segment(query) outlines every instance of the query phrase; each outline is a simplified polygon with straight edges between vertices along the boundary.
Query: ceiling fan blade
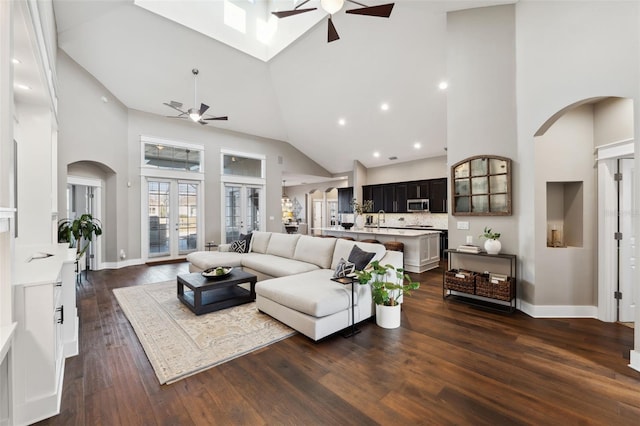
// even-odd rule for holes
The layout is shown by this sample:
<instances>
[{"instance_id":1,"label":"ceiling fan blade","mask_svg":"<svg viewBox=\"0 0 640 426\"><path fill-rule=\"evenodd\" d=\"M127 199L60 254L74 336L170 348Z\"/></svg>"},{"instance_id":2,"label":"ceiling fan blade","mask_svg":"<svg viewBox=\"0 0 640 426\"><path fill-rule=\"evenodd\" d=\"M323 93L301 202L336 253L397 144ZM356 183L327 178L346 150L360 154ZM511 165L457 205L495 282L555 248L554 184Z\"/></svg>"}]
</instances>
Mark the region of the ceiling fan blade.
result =
<instances>
[{"instance_id":1,"label":"ceiling fan blade","mask_svg":"<svg viewBox=\"0 0 640 426\"><path fill-rule=\"evenodd\" d=\"M202 119L197 122L202 125L206 125L209 123L204 122Z\"/></svg>"},{"instance_id":2,"label":"ceiling fan blade","mask_svg":"<svg viewBox=\"0 0 640 426\"><path fill-rule=\"evenodd\" d=\"M328 22L328 42L332 42L337 40L340 38L334 25L332 21L331 17L329 17Z\"/></svg>"},{"instance_id":3,"label":"ceiling fan blade","mask_svg":"<svg viewBox=\"0 0 640 426\"><path fill-rule=\"evenodd\" d=\"M180 109L182 107L182 103L177 102L173 101L170 101L170 103L163 103L163 104L180 112L183 114L186 114L186 112Z\"/></svg>"},{"instance_id":4,"label":"ceiling fan blade","mask_svg":"<svg viewBox=\"0 0 640 426\"><path fill-rule=\"evenodd\" d=\"M284 11L276 12L270 12L274 15L279 18L283 18L315 10L317 10L317 8L307 8L305 9L297 9Z\"/></svg>"},{"instance_id":5,"label":"ceiling fan blade","mask_svg":"<svg viewBox=\"0 0 640 426\"><path fill-rule=\"evenodd\" d=\"M394 6L394 2L389 4L386 4L377 6L365 7L356 9L346 10L346 13L370 16L381 17L388 18L390 15Z\"/></svg>"},{"instance_id":6,"label":"ceiling fan blade","mask_svg":"<svg viewBox=\"0 0 640 426\"><path fill-rule=\"evenodd\" d=\"M225 121L229 119L228 118L227 116L223 116L221 117L216 117L204 118L204 120L221 120Z\"/></svg>"},{"instance_id":7,"label":"ceiling fan blade","mask_svg":"<svg viewBox=\"0 0 640 426\"><path fill-rule=\"evenodd\" d=\"M164 116L167 118L171 118L184 119L189 118L186 115L182 116L184 115L180 115L178 116Z\"/></svg>"},{"instance_id":8,"label":"ceiling fan blade","mask_svg":"<svg viewBox=\"0 0 640 426\"><path fill-rule=\"evenodd\" d=\"M201 106L199 111L199 115L202 116L209 108L209 106L203 103L201 103Z\"/></svg>"}]
</instances>

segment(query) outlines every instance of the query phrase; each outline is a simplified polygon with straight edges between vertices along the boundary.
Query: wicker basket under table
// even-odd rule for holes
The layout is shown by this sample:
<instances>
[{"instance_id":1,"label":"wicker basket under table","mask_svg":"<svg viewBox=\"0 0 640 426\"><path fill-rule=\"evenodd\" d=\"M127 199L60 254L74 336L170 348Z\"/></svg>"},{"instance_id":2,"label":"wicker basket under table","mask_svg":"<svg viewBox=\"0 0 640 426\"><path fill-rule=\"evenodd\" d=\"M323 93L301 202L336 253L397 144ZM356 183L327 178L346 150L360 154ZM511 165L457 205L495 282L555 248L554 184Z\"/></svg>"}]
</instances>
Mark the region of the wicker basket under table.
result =
<instances>
[{"instance_id":1,"label":"wicker basket under table","mask_svg":"<svg viewBox=\"0 0 640 426\"><path fill-rule=\"evenodd\" d=\"M488 274L478 274L475 279L475 294L477 295L495 299L505 301L511 301L513 297L514 293L515 282L513 277L508 277L507 280L490 282Z\"/></svg>"},{"instance_id":2,"label":"wicker basket under table","mask_svg":"<svg viewBox=\"0 0 640 426\"><path fill-rule=\"evenodd\" d=\"M445 287L449 290L473 294L475 293L476 272L466 271L453 269L445 272ZM464 277L455 276L462 273Z\"/></svg>"}]
</instances>

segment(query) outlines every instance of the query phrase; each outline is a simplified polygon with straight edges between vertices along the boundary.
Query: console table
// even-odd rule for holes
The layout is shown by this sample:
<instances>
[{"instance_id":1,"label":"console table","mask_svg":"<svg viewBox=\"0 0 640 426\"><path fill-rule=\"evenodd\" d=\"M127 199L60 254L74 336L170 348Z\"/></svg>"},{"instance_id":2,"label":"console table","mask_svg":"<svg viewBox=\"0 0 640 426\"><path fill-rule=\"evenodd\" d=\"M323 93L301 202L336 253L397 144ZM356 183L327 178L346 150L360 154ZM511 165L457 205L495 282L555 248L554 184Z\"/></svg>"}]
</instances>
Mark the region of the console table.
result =
<instances>
[{"instance_id":1,"label":"console table","mask_svg":"<svg viewBox=\"0 0 640 426\"><path fill-rule=\"evenodd\" d=\"M446 249L449 270L443 273L443 299L449 299L504 312L515 312L517 296L516 292L517 262L517 256L513 254L489 254L485 252L477 253L462 252L454 249ZM469 256L474 257L476 261L486 259L495 259L509 263L509 275L506 281L494 285L496 290L494 295L491 290L491 283L487 283L488 277L478 271L465 271L470 273L466 280L467 287L453 285L450 277L456 260L459 256Z\"/></svg>"}]
</instances>

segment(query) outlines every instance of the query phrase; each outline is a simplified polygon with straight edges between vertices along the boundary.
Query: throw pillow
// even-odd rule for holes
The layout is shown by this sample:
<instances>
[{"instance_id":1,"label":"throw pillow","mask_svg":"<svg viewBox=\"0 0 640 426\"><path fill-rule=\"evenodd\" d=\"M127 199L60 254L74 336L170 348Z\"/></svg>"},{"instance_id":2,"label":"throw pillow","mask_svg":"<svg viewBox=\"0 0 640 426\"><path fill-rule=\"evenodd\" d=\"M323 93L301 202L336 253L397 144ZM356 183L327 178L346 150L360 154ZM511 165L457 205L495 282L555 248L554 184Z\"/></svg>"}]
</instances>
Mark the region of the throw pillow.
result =
<instances>
[{"instance_id":1,"label":"throw pillow","mask_svg":"<svg viewBox=\"0 0 640 426\"><path fill-rule=\"evenodd\" d=\"M231 243L230 248L231 251L239 253L246 253L247 244L245 240L236 240Z\"/></svg>"},{"instance_id":2,"label":"throw pillow","mask_svg":"<svg viewBox=\"0 0 640 426\"><path fill-rule=\"evenodd\" d=\"M246 245L244 253L248 253L250 250L251 245L250 247L252 237L252 233L251 232L247 234L240 234L239 240L243 240L246 241Z\"/></svg>"},{"instance_id":3,"label":"throw pillow","mask_svg":"<svg viewBox=\"0 0 640 426\"><path fill-rule=\"evenodd\" d=\"M351 251L349 256L348 261L355 264L355 269L360 271L364 270L364 269L375 255L375 252L367 252L361 249L356 245L354 245Z\"/></svg>"},{"instance_id":4,"label":"throw pillow","mask_svg":"<svg viewBox=\"0 0 640 426\"><path fill-rule=\"evenodd\" d=\"M352 263L344 260L344 258L341 258L338 263L334 272L333 278L342 278L354 272L356 266Z\"/></svg>"}]
</instances>

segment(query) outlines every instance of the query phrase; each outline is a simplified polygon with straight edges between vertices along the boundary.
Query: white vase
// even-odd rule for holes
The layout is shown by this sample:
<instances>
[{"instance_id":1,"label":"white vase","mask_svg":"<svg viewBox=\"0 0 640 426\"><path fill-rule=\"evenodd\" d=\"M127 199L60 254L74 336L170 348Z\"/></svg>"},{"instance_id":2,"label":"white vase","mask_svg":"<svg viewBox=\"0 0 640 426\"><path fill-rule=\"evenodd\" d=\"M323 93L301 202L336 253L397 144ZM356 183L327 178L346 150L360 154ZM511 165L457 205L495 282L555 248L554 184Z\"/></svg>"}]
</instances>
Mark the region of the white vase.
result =
<instances>
[{"instance_id":1,"label":"white vase","mask_svg":"<svg viewBox=\"0 0 640 426\"><path fill-rule=\"evenodd\" d=\"M364 225L365 221L364 215L360 214L356 216L355 221L355 227L358 229L364 229Z\"/></svg>"},{"instance_id":2,"label":"white vase","mask_svg":"<svg viewBox=\"0 0 640 426\"><path fill-rule=\"evenodd\" d=\"M484 245L485 249L488 254L499 254L500 250L501 250L501 244L499 240L493 239L487 239Z\"/></svg>"},{"instance_id":3,"label":"white vase","mask_svg":"<svg viewBox=\"0 0 640 426\"><path fill-rule=\"evenodd\" d=\"M397 328L400 326L401 318L401 305L399 304L394 306L376 305L376 321L377 325L383 328L390 329Z\"/></svg>"}]
</instances>

